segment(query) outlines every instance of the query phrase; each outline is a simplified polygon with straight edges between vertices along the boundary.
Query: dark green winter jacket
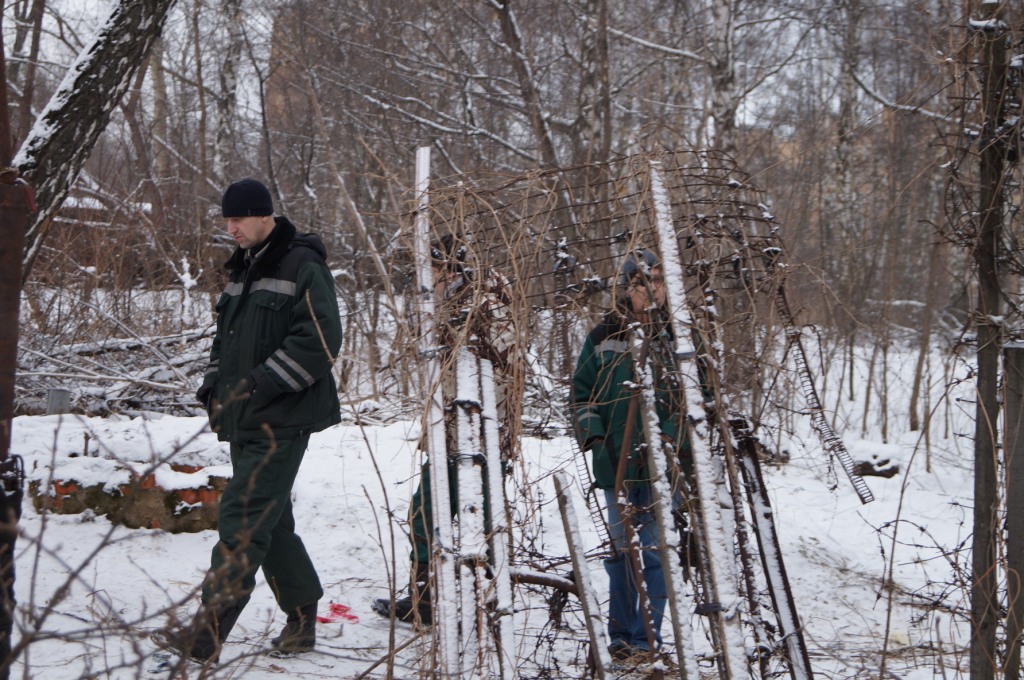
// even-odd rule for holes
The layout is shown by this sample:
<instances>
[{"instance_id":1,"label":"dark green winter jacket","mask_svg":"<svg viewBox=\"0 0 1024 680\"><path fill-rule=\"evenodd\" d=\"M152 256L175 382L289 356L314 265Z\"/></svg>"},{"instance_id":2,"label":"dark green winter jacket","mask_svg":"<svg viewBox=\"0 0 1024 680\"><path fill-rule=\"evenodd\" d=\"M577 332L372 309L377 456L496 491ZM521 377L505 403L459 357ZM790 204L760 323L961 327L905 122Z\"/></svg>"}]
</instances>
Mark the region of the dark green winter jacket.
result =
<instances>
[{"instance_id":1,"label":"dark green winter jacket","mask_svg":"<svg viewBox=\"0 0 1024 680\"><path fill-rule=\"evenodd\" d=\"M614 488L617 465L624 442L630 402L635 392L629 388L636 383L630 347L630 333L620 313L612 312L588 335L578 359L573 381L573 397L576 435L581 448L592 452L595 486L599 488ZM673 398L665 377L655 381L656 408L661 434L681 452L684 470L692 470L691 454L681 415L672 405ZM640 445L644 440L641 405L639 402L629 442L630 457L627 461L626 480L649 480L646 453ZM654 342L649 357L655 376L664 376L673 359L658 348L672 348L672 342Z\"/></svg>"},{"instance_id":2,"label":"dark green winter jacket","mask_svg":"<svg viewBox=\"0 0 1024 680\"><path fill-rule=\"evenodd\" d=\"M340 405L332 368L341 345L342 329L333 280L325 261L326 249L317 235L298 233L288 218L277 216L273 232L264 243L249 250L237 248L226 264L230 280L217 305L217 330L203 384L197 395L211 413L211 425L223 441L240 441L268 436L267 426L275 437L287 438L299 433L318 432L340 421Z\"/></svg>"}]
</instances>

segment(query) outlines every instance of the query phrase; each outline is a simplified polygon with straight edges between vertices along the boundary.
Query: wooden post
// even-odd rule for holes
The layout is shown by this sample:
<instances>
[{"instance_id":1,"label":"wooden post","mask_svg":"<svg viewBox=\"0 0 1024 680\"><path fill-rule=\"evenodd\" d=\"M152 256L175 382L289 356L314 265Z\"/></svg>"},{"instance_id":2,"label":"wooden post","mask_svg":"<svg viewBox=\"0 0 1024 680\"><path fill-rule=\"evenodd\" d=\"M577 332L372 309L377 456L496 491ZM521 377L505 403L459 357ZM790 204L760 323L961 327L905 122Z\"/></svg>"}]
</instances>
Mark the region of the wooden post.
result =
<instances>
[{"instance_id":1,"label":"wooden post","mask_svg":"<svg viewBox=\"0 0 1024 680\"><path fill-rule=\"evenodd\" d=\"M14 566L13 555L23 490L23 477L20 457L11 455L10 448L13 411L21 282L21 261L29 211L28 195L26 186L0 183L0 243L5 244L0 250L0 680L8 679L11 662L14 595Z\"/></svg>"},{"instance_id":2,"label":"wooden post","mask_svg":"<svg viewBox=\"0 0 1024 680\"><path fill-rule=\"evenodd\" d=\"M11 162L10 116L7 101L6 69L2 34L0 29L0 242L3 246L0 250L0 680L8 680L13 659L12 646L15 571L14 566L14 552L17 533L17 523L21 516L24 476L21 458L10 453L17 351L23 251L30 210L34 208L31 190L23 183L19 183L17 169L8 167Z\"/></svg>"},{"instance_id":3,"label":"wooden post","mask_svg":"<svg viewBox=\"0 0 1024 680\"><path fill-rule=\"evenodd\" d=\"M13 405L21 284L21 263L28 212L25 187L0 183L0 243L4 244L0 251L0 461L8 457L10 445L10 427L13 414Z\"/></svg>"},{"instance_id":4,"label":"wooden post","mask_svg":"<svg viewBox=\"0 0 1024 680\"><path fill-rule=\"evenodd\" d=\"M980 51L979 58L983 89L981 96L982 120L978 206L979 214L978 235L974 250L978 281L978 296L974 313L977 324L977 362L978 366L974 461L974 502L972 563L970 677L974 680L989 680L995 677L998 666L996 636L1000 610L998 591L996 552L999 516L999 491L997 485L997 466L998 374L1002 340L999 256L1003 217L1003 197L1002 192L1005 145L999 142L997 133L1003 114L1003 95L1006 89L1006 39L1002 19L1001 3L996 0L982 0L980 5L986 15L976 26Z\"/></svg>"},{"instance_id":5,"label":"wooden post","mask_svg":"<svg viewBox=\"0 0 1024 680\"><path fill-rule=\"evenodd\" d=\"M1006 558L1007 599L1005 680L1020 680L1021 633L1024 626L1024 604L1021 600L1024 577L1024 343L1011 343L1004 346L1004 423L1003 442L1006 480L1006 529L1007 535Z\"/></svg>"}]
</instances>

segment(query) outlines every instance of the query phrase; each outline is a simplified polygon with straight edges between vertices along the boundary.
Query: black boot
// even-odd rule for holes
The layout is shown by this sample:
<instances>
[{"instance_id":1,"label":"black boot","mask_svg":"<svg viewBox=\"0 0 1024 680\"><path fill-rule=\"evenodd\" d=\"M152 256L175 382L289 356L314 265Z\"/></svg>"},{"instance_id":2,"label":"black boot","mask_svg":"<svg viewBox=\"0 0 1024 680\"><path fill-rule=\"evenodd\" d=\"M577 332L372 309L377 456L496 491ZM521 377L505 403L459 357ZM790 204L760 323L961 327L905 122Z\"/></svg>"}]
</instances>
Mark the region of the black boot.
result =
<instances>
[{"instance_id":1,"label":"black boot","mask_svg":"<svg viewBox=\"0 0 1024 680\"><path fill-rule=\"evenodd\" d=\"M432 611L429 578L429 564L416 563L414 576L410 584L409 595L400 599L380 598L374 602L372 609L379 614L387 618L392 618L407 623L415 623L417 619L424 625L432 625Z\"/></svg>"},{"instance_id":2,"label":"black boot","mask_svg":"<svg viewBox=\"0 0 1024 680\"><path fill-rule=\"evenodd\" d=\"M283 652L302 652L314 650L316 638L316 620L318 605L317 601L312 603L295 609L288 613L286 625L280 634L271 640L272 647Z\"/></svg>"},{"instance_id":3,"label":"black boot","mask_svg":"<svg viewBox=\"0 0 1024 680\"><path fill-rule=\"evenodd\" d=\"M216 660L219 655L220 649L238 620L242 611L240 607L235 605L218 610L208 625L201 627L196 639L196 644L193 649L192 658L203 657L199 660L211 659ZM197 652L202 652L202 655L197 655Z\"/></svg>"},{"instance_id":4,"label":"black boot","mask_svg":"<svg viewBox=\"0 0 1024 680\"><path fill-rule=\"evenodd\" d=\"M204 604L196 614L190 626L181 629L156 631L152 638L159 646L201 663L216 663L222 646L240 616L241 608L235 605L218 610L213 616Z\"/></svg>"},{"instance_id":5,"label":"black boot","mask_svg":"<svg viewBox=\"0 0 1024 680\"><path fill-rule=\"evenodd\" d=\"M415 623L418 617L419 621L425 625L432 625L432 606L429 599L425 599L421 596L410 595L405 597L395 600L393 609L394 617L398 620L408 623Z\"/></svg>"}]
</instances>

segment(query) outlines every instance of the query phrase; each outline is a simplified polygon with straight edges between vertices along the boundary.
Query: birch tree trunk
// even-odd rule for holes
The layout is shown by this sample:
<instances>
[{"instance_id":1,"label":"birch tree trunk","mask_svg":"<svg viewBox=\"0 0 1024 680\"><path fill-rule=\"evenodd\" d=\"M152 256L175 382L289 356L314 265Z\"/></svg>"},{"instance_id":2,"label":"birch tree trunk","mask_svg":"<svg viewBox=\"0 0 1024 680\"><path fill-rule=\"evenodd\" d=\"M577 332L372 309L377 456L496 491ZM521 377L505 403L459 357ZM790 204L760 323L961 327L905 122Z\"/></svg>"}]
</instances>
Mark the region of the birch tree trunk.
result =
<instances>
[{"instance_id":1,"label":"birch tree trunk","mask_svg":"<svg viewBox=\"0 0 1024 680\"><path fill-rule=\"evenodd\" d=\"M712 18L708 40L709 59L708 64L711 82L712 111L711 109L712 128L709 132L708 146L722 151L732 157L736 155L736 114L740 100L736 81L733 54L734 27L733 20L733 0L712 0L711 6Z\"/></svg>"},{"instance_id":2,"label":"birch tree trunk","mask_svg":"<svg viewBox=\"0 0 1024 680\"><path fill-rule=\"evenodd\" d=\"M232 155L231 145L236 106L236 97L238 82L238 73L243 44L241 0L223 0L220 10L223 16L227 41L218 77L220 89L216 101L216 127L214 144L213 175L215 181L225 186L229 182L227 164Z\"/></svg>"},{"instance_id":3,"label":"birch tree trunk","mask_svg":"<svg viewBox=\"0 0 1024 680\"><path fill-rule=\"evenodd\" d=\"M608 45L608 15L607 0L586 0L582 42L580 95L578 100L574 164L604 163L609 157L612 132Z\"/></svg>"},{"instance_id":4,"label":"birch tree trunk","mask_svg":"<svg viewBox=\"0 0 1024 680\"><path fill-rule=\"evenodd\" d=\"M863 232L863 219L857 187L862 180L857 174L860 139L855 133L859 111L858 87L855 78L860 65L861 37L861 22L864 10L860 0L838 0L835 5L837 12L837 21L842 28L842 41L840 45L839 82L839 109L835 127L832 174L829 200L835 205L835 220L821 220L828 239L822 244L825 269L834 285L841 286L845 300L861 285L862 277L853 274L859 270L851 245L858 242ZM846 313L837 317L841 332L855 334L857 322ZM855 316L861 305L852 310Z\"/></svg>"}]
</instances>

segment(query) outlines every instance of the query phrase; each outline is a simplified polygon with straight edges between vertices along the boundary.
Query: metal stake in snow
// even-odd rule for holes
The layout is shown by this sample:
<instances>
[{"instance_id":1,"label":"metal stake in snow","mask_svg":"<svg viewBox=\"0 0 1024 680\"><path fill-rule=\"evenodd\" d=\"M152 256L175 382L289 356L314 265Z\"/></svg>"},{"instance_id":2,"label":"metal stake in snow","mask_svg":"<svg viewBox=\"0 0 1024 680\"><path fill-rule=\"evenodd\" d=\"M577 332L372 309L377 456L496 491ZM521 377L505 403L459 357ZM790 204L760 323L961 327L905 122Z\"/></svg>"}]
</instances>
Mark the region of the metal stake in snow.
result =
<instances>
[{"instance_id":1,"label":"metal stake in snow","mask_svg":"<svg viewBox=\"0 0 1024 680\"><path fill-rule=\"evenodd\" d=\"M446 678L459 678L459 655L455 597L457 588L455 564L452 558L453 536L449 494L449 484L440 373L435 327L434 285L430 255L429 195L430 147L421 147L417 150L416 167L418 206L414 227L415 256L418 291L416 309L420 323L419 350L424 359L420 364L422 368L421 385L428 402L423 415L423 427L431 478L433 534L431 564L433 590L432 595L436 665L439 676Z\"/></svg>"},{"instance_id":2,"label":"metal stake in snow","mask_svg":"<svg viewBox=\"0 0 1024 680\"><path fill-rule=\"evenodd\" d=\"M703 410L704 400L700 387L700 377L693 360L680 364L680 387L685 399L683 404L693 453L695 483L699 505L698 517L701 527L702 549L707 554L705 591L718 611L713 613L721 649L720 668L724 677L740 677L747 667L741 618L742 605L733 557L731 532L726 529L726 519L719 501L719 486L724 483L721 470L707 444L708 434ZM652 162L650 170L652 196L655 208L656 230L659 243L668 307L675 330L677 359L694 357L694 349L688 340L686 331L692 324L684 295L686 288L671 216L671 207L656 164Z\"/></svg>"},{"instance_id":3,"label":"metal stake in snow","mask_svg":"<svg viewBox=\"0 0 1024 680\"><path fill-rule=\"evenodd\" d=\"M601 618L600 605L591 581L588 567L585 560L585 550L580 539L580 531L577 516L573 507L569 491L572 485L563 471L557 471L553 476L556 493L572 564L579 599L583 609L584 617L591 643L591 657L594 664L594 677L603 680L608 676L607 668L612 664L607 650L608 640L604 623Z\"/></svg>"},{"instance_id":4,"label":"metal stake in snow","mask_svg":"<svg viewBox=\"0 0 1024 680\"><path fill-rule=\"evenodd\" d=\"M501 673L503 678L514 678L518 676L518 665L515 652L513 620L513 605L508 552L509 538L508 515L505 504L504 488L493 364L484 358L479 360L484 452L486 459L486 482L490 500L490 546L495 602L492 614L498 635Z\"/></svg>"},{"instance_id":5,"label":"metal stake in snow","mask_svg":"<svg viewBox=\"0 0 1024 680\"><path fill-rule=\"evenodd\" d=\"M651 185L668 298L677 330L693 327L698 337L706 381L714 391L714 406L705 409L706 423L713 426L719 440L715 448L721 452L720 467L729 474L717 480L721 491L728 491L735 516L735 537L741 560L750 619L762 675L767 672L768 653L772 651L769 629L761 620L761 607L756 584L762 580L755 577L750 531L756 536L763 574L772 602L781 638L774 645L784 650L791 677L795 680L808 680L813 677L803 636L783 561L767 492L761 474L755 439L744 418L731 413L722 385L719 325L713 303L715 290L712 279L705 268L697 266L701 301L692 303L680 295L685 289L679 244L672 223L671 208L655 162L651 164ZM735 577L735 571L724 570L722 545L732 546L732 539L707 522L718 514L712 490L707 488L707 444L700 436L711 436L704 423L691 419L698 494L704 519L711 586L718 589L721 598L723 585L738 592L739 581L722 583L723 574ZM705 404L692 362L687 362L679 373L687 405ZM697 264L705 262L703 236L695 229L689 236ZM677 355L684 356L692 352L681 332L677 337ZM721 637L727 644L734 631L723 623ZM723 672L729 678L739 667L734 659ZM741 486L746 488L749 507L744 513Z\"/></svg>"},{"instance_id":6,"label":"metal stake in snow","mask_svg":"<svg viewBox=\"0 0 1024 680\"><path fill-rule=\"evenodd\" d=\"M813 677L809 655L781 551L768 492L763 479L759 458L752 439L739 432L738 437L738 447L742 469L751 507L752 524L761 548L761 560L768 589L779 626L779 631L794 680L807 680Z\"/></svg>"},{"instance_id":7,"label":"metal stake in snow","mask_svg":"<svg viewBox=\"0 0 1024 680\"><path fill-rule=\"evenodd\" d=\"M639 385L641 404L641 416L645 440L648 444L648 464L651 472L654 510L660 533L660 553L663 566L679 669L682 680L696 679L700 677L696 662L689 602L686 598L686 581L680 561L682 542L688 538L673 530L674 498L682 492L679 486L685 483L678 466L675 447L664 441L658 423L655 389L649 356L644 356L641 330L634 330L631 336L631 350L633 357L635 379Z\"/></svg>"}]
</instances>

